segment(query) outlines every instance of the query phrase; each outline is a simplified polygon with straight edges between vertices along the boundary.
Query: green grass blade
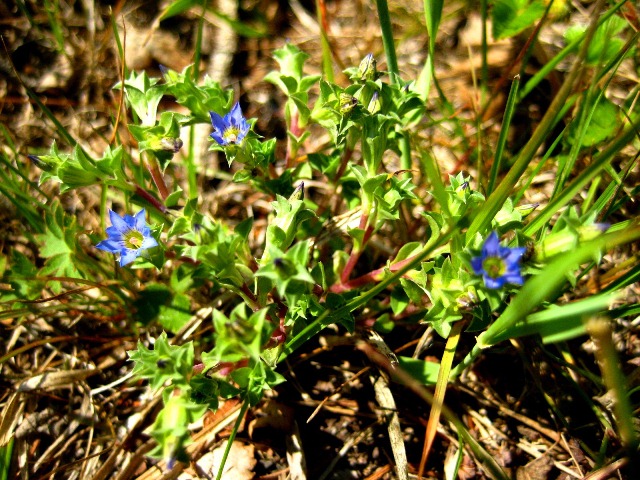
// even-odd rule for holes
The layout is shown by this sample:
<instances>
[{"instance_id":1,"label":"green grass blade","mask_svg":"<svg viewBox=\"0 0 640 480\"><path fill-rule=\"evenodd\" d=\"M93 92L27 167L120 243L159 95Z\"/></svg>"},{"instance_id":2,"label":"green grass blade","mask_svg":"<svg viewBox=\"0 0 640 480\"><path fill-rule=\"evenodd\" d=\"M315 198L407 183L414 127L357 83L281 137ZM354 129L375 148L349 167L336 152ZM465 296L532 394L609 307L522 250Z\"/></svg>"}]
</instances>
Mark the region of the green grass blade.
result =
<instances>
[{"instance_id":1,"label":"green grass blade","mask_svg":"<svg viewBox=\"0 0 640 480\"><path fill-rule=\"evenodd\" d=\"M588 30L576 38L566 46L539 70L523 87L518 98L519 101L525 98L532 91L570 54L581 46L583 42L587 42L586 37ZM601 25L617 12L628 0L621 0L601 16L597 23L597 27Z\"/></svg>"},{"instance_id":2,"label":"green grass blade","mask_svg":"<svg viewBox=\"0 0 640 480\"><path fill-rule=\"evenodd\" d=\"M397 83L399 73L392 26L389 14L387 0L376 0L376 3L381 30L383 43L387 60L387 68L390 74L393 83Z\"/></svg>"},{"instance_id":3,"label":"green grass blade","mask_svg":"<svg viewBox=\"0 0 640 480\"><path fill-rule=\"evenodd\" d=\"M582 188L597 175L605 167L611 162L615 154L631 142L636 134L639 124L634 124L629 126L611 143L609 147L595 155L591 164L584 170L561 192L524 228L523 233L528 236L532 236L539 230L564 206L579 193Z\"/></svg>"},{"instance_id":4,"label":"green grass blade","mask_svg":"<svg viewBox=\"0 0 640 480\"><path fill-rule=\"evenodd\" d=\"M491 168L489 181L487 189L487 195L490 195L493 191L501 165L504 149L507 141L509 128L516 104L516 100L520 82L520 75L515 75L506 104L503 120L496 148L493 164Z\"/></svg>"},{"instance_id":5,"label":"green grass blade","mask_svg":"<svg viewBox=\"0 0 640 480\"><path fill-rule=\"evenodd\" d=\"M511 327L525 315L539 307L541 303L557 293L562 286L567 280L567 276L581 265L589 261L616 246L627 244L640 239L640 225L637 221L633 226L623 230L607 234L586 243L571 252L560 256L548 264L539 274L527 281L502 314L479 338L479 344L488 346L495 344L495 339L500 338L509 332Z\"/></svg>"},{"instance_id":6,"label":"green grass blade","mask_svg":"<svg viewBox=\"0 0 640 480\"><path fill-rule=\"evenodd\" d=\"M546 113L530 139L521 151L512 167L493 193L489 197L472 222L467 232L467 242L474 238L476 234L487 229L493 219L508 197L534 157L538 149L555 125L560 119L559 114L565 106L567 100L572 93L584 67L583 63L587 53L589 42L595 33L598 24L596 15L587 31L585 41L571 69L558 93L553 100ZM599 1L598 6L602 6L605 2Z\"/></svg>"},{"instance_id":7,"label":"green grass blade","mask_svg":"<svg viewBox=\"0 0 640 480\"><path fill-rule=\"evenodd\" d=\"M553 343L571 339L586 333L585 316L605 312L618 295L614 294L601 294L555 308L550 308L528 315L524 321L517 323L506 332L501 335L496 335L493 340L498 343L508 339L537 334L541 336L544 343Z\"/></svg>"}]
</instances>

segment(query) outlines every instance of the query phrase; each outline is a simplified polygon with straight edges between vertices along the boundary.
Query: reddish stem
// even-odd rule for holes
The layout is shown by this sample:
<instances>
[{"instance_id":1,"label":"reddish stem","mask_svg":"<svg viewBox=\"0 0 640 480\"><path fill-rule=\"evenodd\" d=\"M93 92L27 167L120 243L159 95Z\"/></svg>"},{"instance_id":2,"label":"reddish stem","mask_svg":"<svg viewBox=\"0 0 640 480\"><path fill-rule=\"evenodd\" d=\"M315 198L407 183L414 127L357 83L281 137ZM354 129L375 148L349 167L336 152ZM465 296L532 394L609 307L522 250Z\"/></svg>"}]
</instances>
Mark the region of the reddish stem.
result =
<instances>
[{"instance_id":1,"label":"reddish stem","mask_svg":"<svg viewBox=\"0 0 640 480\"><path fill-rule=\"evenodd\" d=\"M163 213L167 213L167 208L159 201L155 197L145 190L139 185L135 184L135 193L143 198L152 205L156 209Z\"/></svg>"},{"instance_id":2,"label":"reddish stem","mask_svg":"<svg viewBox=\"0 0 640 480\"><path fill-rule=\"evenodd\" d=\"M415 256L412 256L386 267L379 268L352 280L332 285L329 290L333 293L340 293L361 287L367 284L379 281L383 278L384 274L387 269L393 273L399 270L414 260Z\"/></svg>"},{"instance_id":3,"label":"reddish stem","mask_svg":"<svg viewBox=\"0 0 640 480\"><path fill-rule=\"evenodd\" d=\"M297 154L297 146L294 150L292 143L293 141L289 135L287 138L286 164L286 168L291 168L293 164L294 158ZM297 108L291 115L290 133L294 135L297 139L301 135L301 130L299 127L299 114Z\"/></svg>"},{"instance_id":4,"label":"reddish stem","mask_svg":"<svg viewBox=\"0 0 640 480\"><path fill-rule=\"evenodd\" d=\"M160 171L157 163L155 160L149 163L151 164L148 167L148 168L154 182L163 200L165 200L169 196L169 192L161 172Z\"/></svg>"},{"instance_id":5,"label":"reddish stem","mask_svg":"<svg viewBox=\"0 0 640 480\"><path fill-rule=\"evenodd\" d=\"M340 279L342 284L347 282L365 247L371 237L373 233L373 227L369 226L365 229L363 237L362 243L359 249L352 249L350 256L341 275ZM360 220L360 224L359 228L364 229L367 223L368 215L363 214Z\"/></svg>"}]
</instances>

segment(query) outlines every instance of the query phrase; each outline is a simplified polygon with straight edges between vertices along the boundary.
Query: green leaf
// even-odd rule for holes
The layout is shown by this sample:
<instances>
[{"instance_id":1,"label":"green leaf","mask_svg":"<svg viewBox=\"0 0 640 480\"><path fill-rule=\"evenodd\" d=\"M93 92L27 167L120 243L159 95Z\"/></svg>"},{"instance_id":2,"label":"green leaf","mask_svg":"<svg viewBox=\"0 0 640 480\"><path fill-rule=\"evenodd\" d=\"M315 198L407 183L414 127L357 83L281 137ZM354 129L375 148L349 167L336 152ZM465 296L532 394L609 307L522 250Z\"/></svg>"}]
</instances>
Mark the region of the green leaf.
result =
<instances>
[{"instance_id":1,"label":"green leaf","mask_svg":"<svg viewBox=\"0 0 640 480\"><path fill-rule=\"evenodd\" d=\"M496 336L496 341L536 334L541 336L544 343L554 343L571 339L586 333L586 320L595 314L606 312L618 295L614 293L597 295L561 306L552 306L544 310L529 315L523 320L518 322L506 332L504 337Z\"/></svg>"},{"instance_id":2,"label":"green leaf","mask_svg":"<svg viewBox=\"0 0 640 480\"><path fill-rule=\"evenodd\" d=\"M583 133L579 138L578 133L579 126L578 122L573 122L570 126L569 130L568 141L572 144L579 140L581 146L586 147L590 147L598 144L612 137L618 129L620 125L620 119L618 113L618 107L611 102L602 95L596 105L589 108L585 106L584 108L588 108L588 112L590 116L590 121Z\"/></svg>"},{"instance_id":3,"label":"green leaf","mask_svg":"<svg viewBox=\"0 0 640 480\"><path fill-rule=\"evenodd\" d=\"M284 75L290 76L298 80L302 79L303 73L303 68L305 61L309 58L308 54L302 51L294 45L287 43L285 46L274 51L273 55L279 64L281 73Z\"/></svg>"},{"instance_id":4,"label":"green leaf","mask_svg":"<svg viewBox=\"0 0 640 480\"><path fill-rule=\"evenodd\" d=\"M46 215L45 221L47 229L44 234L35 235L36 240L40 246L39 256L46 259L44 266L40 271L40 275L45 276L84 278L78 268L79 264L76 253L77 246L75 237L77 229L74 217L67 216L59 204L53 204L50 215ZM60 283L54 282L51 287L56 292L60 291Z\"/></svg>"},{"instance_id":5,"label":"green leaf","mask_svg":"<svg viewBox=\"0 0 640 480\"><path fill-rule=\"evenodd\" d=\"M608 63L614 59L625 43L619 35L627 27L627 23L623 18L616 16L612 16L601 25L597 29L588 47L587 55L585 60L587 64L592 65ZM569 44L582 36L586 30L586 26L574 25L569 27L565 33L565 38Z\"/></svg>"},{"instance_id":6,"label":"green leaf","mask_svg":"<svg viewBox=\"0 0 640 480\"><path fill-rule=\"evenodd\" d=\"M409 304L409 299L405 292L402 288L394 288L391 293L390 304L394 315L398 315L406 309Z\"/></svg>"},{"instance_id":7,"label":"green leaf","mask_svg":"<svg viewBox=\"0 0 640 480\"><path fill-rule=\"evenodd\" d=\"M11 249L11 266L6 277L13 289L13 291L18 298L32 300L39 297L44 286L44 282L34 279L38 274L36 266L31 262L27 256L15 249Z\"/></svg>"},{"instance_id":8,"label":"green leaf","mask_svg":"<svg viewBox=\"0 0 640 480\"><path fill-rule=\"evenodd\" d=\"M194 76L193 72L194 66L191 65L185 68L183 72L179 73L169 69L164 76L166 83L166 93L175 97L176 101L187 108L191 114L191 120L186 124L199 123L207 123L210 121L209 112L212 111L222 115L230 110L233 103L234 93L232 89L223 89L220 84L206 76L201 86L194 81Z\"/></svg>"},{"instance_id":9,"label":"green leaf","mask_svg":"<svg viewBox=\"0 0 640 480\"><path fill-rule=\"evenodd\" d=\"M165 201L165 206L169 208L177 206L179 201L182 197L183 195L183 190L179 187L167 197Z\"/></svg>"},{"instance_id":10,"label":"green leaf","mask_svg":"<svg viewBox=\"0 0 640 480\"><path fill-rule=\"evenodd\" d=\"M187 387L187 381L193 370L194 355L193 342L178 346L169 344L167 336L164 331L156 340L153 349L146 348L139 340L136 350L127 352L131 360L135 362L133 374L150 381L151 388L155 390L165 385L169 380L175 387Z\"/></svg>"},{"instance_id":11,"label":"green leaf","mask_svg":"<svg viewBox=\"0 0 640 480\"><path fill-rule=\"evenodd\" d=\"M496 40L512 37L531 26L542 17L546 9L544 2L540 0L528 1L530 0L496 0L493 5L492 13L493 31L493 38Z\"/></svg>"},{"instance_id":12,"label":"green leaf","mask_svg":"<svg viewBox=\"0 0 640 480\"><path fill-rule=\"evenodd\" d=\"M194 7L201 5L201 0L174 0L173 2L169 3L160 15L159 20L164 20L175 16L181 14L186 11Z\"/></svg>"},{"instance_id":13,"label":"green leaf","mask_svg":"<svg viewBox=\"0 0 640 480\"><path fill-rule=\"evenodd\" d=\"M400 367L421 383L426 385L435 384L437 381L438 373L440 366L438 363L425 361L403 356L397 356Z\"/></svg>"},{"instance_id":14,"label":"green leaf","mask_svg":"<svg viewBox=\"0 0 640 480\"><path fill-rule=\"evenodd\" d=\"M177 333L183 326L187 324L191 317L191 304L190 299L187 295L181 294L176 294L169 305L161 306L160 309L158 319L159 323L167 330L173 333Z\"/></svg>"}]
</instances>

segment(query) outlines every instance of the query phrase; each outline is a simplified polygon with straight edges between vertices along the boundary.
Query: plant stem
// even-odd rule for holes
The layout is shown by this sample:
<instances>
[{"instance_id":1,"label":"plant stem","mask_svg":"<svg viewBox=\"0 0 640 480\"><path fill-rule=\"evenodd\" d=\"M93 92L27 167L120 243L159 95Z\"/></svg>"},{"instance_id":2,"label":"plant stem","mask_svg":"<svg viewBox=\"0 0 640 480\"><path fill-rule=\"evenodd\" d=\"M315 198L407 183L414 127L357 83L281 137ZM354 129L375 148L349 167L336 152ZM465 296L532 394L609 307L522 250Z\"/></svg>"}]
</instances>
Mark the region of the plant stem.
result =
<instances>
[{"instance_id":1,"label":"plant stem","mask_svg":"<svg viewBox=\"0 0 640 480\"><path fill-rule=\"evenodd\" d=\"M169 192L165 182L162 174L160 171L158 163L156 159L153 155L147 155L146 158L147 161L145 162L158 191L164 201L169 196Z\"/></svg>"},{"instance_id":2,"label":"plant stem","mask_svg":"<svg viewBox=\"0 0 640 480\"><path fill-rule=\"evenodd\" d=\"M152 195L140 186L135 183L134 189L135 193L143 198L161 212L166 214L167 208Z\"/></svg>"},{"instance_id":3,"label":"plant stem","mask_svg":"<svg viewBox=\"0 0 640 480\"><path fill-rule=\"evenodd\" d=\"M224 453L220 463L219 469L215 480L221 480L222 476L224 473L224 467L230 452L231 448L241 424L244 417L248 409L249 405L249 400L248 396L244 400L236 421L231 432L226 444Z\"/></svg>"},{"instance_id":4,"label":"plant stem","mask_svg":"<svg viewBox=\"0 0 640 480\"><path fill-rule=\"evenodd\" d=\"M391 22L389 14L388 5L386 0L376 0L376 2L381 30L383 43L387 60L387 68L391 76L391 79L394 84L398 84L398 77L399 73Z\"/></svg>"},{"instance_id":5,"label":"plant stem","mask_svg":"<svg viewBox=\"0 0 640 480\"><path fill-rule=\"evenodd\" d=\"M318 21L320 28L320 36L322 51L322 67L325 78L328 82L333 83L334 79L331 50L328 38L328 29L327 14L325 0L316 0L316 8Z\"/></svg>"},{"instance_id":6,"label":"plant stem","mask_svg":"<svg viewBox=\"0 0 640 480\"><path fill-rule=\"evenodd\" d=\"M341 274L340 279L341 283L343 284L347 282L349 277L369 240L373 233L373 229L371 226L367 226L365 232L363 236L362 243L357 249L352 250L346 265ZM365 226L361 226L361 228L365 228ZM363 219L365 216L363 214ZM366 226L366 220L365 223Z\"/></svg>"},{"instance_id":7,"label":"plant stem","mask_svg":"<svg viewBox=\"0 0 640 480\"><path fill-rule=\"evenodd\" d=\"M631 404L624 374L620 368L616 348L613 342L610 324L606 319L594 318L587 322L587 329L594 342L595 347L595 354L598 360L603 380L613 397L614 418L618 427L620 441L632 460L637 454L637 449L639 442L634 425L634 412ZM634 463L638 463L637 456Z\"/></svg>"}]
</instances>

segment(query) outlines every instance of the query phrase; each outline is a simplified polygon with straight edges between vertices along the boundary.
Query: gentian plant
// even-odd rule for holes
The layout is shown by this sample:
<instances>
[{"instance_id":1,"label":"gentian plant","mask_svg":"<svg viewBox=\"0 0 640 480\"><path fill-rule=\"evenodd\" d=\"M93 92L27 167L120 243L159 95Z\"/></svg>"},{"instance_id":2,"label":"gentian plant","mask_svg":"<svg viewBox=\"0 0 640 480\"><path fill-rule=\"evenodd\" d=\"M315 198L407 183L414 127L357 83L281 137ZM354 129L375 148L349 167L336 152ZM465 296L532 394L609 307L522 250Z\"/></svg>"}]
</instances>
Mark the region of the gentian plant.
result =
<instances>
[{"instance_id":1,"label":"gentian plant","mask_svg":"<svg viewBox=\"0 0 640 480\"><path fill-rule=\"evenodd\" d=\"M236 92L207 77L200 78L195 65L178 72L164 67L160 79L133 72L116 85L127 111L128 142L93 154L68 138L67 154L57 141L46 153L29 156L42 171L41 181L59 182L62 191L99 187L101 229L82 228L57 202L49 207L44 226L35 222L34 208L23 208L33 225L32 241L40 246L38 267L18 250L5 269L13 300L35 304L49 277L55 294L61 290L61 279L99 286L106 304L116 301L127 322L150 329L129 352L134 375L163 406L148 431L156 443L150 455L164 460L166 469L188 460L189 428L222 399L238 398L242 406L228 443L227 453L248 409L261 403L266 391L288 380L289 359L328 327L367 354L370 362L433 404L418 469L422 475L441 414L457 432L459 449L469 449L489 477L507 479L508 475L444 401L446 390L491 347L527 335L544 344L557 344L572 379L578 370L563 343L586 334L589 318L637 315L638 302L611 310L614 297L638 280L637 255L615 267L608 254L640 240L640 220L622 216L638 186L625 184L637 160L627 155L640 130L636 89L616 105L607 99L606 81L632 50L632 42L596 47L583 39L605 34L622 4L611 6L604 16L595 15L585 31L573 31L565 49L520 89L520 76L513 79L496 144L485 144L484 113L495 107L488 95L478 112L459 114L439 86L433 61L444 2L425 2L430 55L418 79L400 76L386 1L378 1L387 69L374 53L345 69L339 82L329 70L309 73L308 54L290 43L274 51L274 70L265 77L285 95L281 115L287 134L277 140L243 115ZM547 72L571 58L574 63L547 109L523 145L510 146L511 117ZM631 404L615 375L606 376L620 410L602 425L606 439L620 432L614 453L605 440L594 452L633 459L639 443L630 418ZM391 330L404 346L414 337L439 335L444 351L436 363L419 348L414 357L378 355ZM546 6L534 1L541 15L499 14L510 2L494 6L496 36L502 38L541 24ZM229 164L212 174L207 168L209 157L197 159L193 144L180 138L196 124L210 125L208 155L223 155ZM215 215L203 196L212 181L239 192L243 208L220 209ZM529 187L550 164L561 172L543 204L530 204ZM464 168L453 168L434 145L454 136L451 158L465 159ZM120 270L97 255L87 254L88 245L119 256ZM586 278L598 278L605 267L616 271L591 291ZM135 215L117 215L108 205L141 208ZM598 115L614 110L613 130L602 125ZM398 478L408 478L406 466L395 456ZM583 82L579 73L589 67L597 81ZM424 386L437 384L434 397ZM104 220L112 220L103 240ZM14 202L26 202L21 191ZM490 91L485 77L480 88Z\"/></svg>"}]
</instances>

